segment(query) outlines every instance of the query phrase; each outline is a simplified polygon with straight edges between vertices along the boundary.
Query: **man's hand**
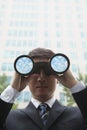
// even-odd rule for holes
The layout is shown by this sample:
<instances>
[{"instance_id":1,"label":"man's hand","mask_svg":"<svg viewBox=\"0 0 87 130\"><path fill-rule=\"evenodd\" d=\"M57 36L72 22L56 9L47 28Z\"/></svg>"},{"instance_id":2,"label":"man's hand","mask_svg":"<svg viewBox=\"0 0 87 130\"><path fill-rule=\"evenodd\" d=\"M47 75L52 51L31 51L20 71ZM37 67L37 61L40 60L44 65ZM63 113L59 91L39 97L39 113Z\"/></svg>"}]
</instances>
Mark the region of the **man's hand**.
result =
<instances>
[{"instance_id":1,"label":"man's hand","mask_svg":"<svg viewBox=\"0 0 87 130\"><path fill-rule=\"evenodd\" d=\"M15 73L11 83L11 86L18 91L21 91L26 87L29 80L29 77L31 76L26 77L19 75L16 71Z\"/></svg>"},{"instance_id":2,"label":"man's hand","mask_svg":"<svg viewBox=\"0 0 87 130\"><path fill-rule=\"evenodd\" d=\"M60 76L58 75L56 75L57 80L63 85L68 88L71 88L77 84L78 82L74 76L73 75L71 71L69 70L67 70L64 74Z\"/></svg>"}]
</instances>

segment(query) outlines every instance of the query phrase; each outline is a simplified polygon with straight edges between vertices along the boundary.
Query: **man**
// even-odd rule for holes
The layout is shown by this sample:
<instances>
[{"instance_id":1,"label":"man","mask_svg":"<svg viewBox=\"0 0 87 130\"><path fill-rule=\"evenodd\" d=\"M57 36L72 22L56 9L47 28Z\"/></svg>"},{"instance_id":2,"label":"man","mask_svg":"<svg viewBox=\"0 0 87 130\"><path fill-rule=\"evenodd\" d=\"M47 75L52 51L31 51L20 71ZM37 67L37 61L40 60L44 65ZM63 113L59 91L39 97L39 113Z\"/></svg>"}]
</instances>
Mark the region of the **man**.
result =
<instances>
[{"instance_id":1,"label":"man","mask_svg":"<svg viewBox=\"0 0 87 130\"><path fill-rule=\"evenodd\" d=\"M86 99L87 95L87 90L84 85L80 82L77 81L69 69L61 76L56 75L58 74L53 74L47 75L45 71L44 67L43 67L38 70L38 73L33 73L31 74L26 77L22 76L16 72L15 73L11 83L3 93L1 94L0 99L0 130L50 130L87 130L86 126L87 124L87 103ZM73 94L73 96L79 107L80 108L62 106L57 100L54 95L55 90L58 82L70 89L70 90ZM32 94L32 98L29 104L25 109L10 111L14 102L15 99L19 94L26 86L27 84ZM36 48L29 53L29 56L33 59L35 63L44 62L49 62L49 60L55 53L48 49L40 48ZM47 110L46 111L46 112L43 111ZM41 104L44 103L46 104Z\"/></svg>"}]
</instances>

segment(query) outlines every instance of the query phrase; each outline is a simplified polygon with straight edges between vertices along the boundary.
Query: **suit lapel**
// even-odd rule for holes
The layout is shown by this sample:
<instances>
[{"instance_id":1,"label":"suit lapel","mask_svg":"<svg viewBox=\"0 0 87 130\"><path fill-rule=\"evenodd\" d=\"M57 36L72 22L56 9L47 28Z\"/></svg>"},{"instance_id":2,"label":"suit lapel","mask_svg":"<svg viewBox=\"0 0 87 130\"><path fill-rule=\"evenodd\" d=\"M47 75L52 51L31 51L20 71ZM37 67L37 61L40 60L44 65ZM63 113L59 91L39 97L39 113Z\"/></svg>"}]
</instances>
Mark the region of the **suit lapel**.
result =
<instances>
[{"instance_id":1,"label":"suit lapel","mask_svg":"<svg viewBox=\"0 0 87 130\"><path fill-rule=\"evenodd\" d=\"M50 111L47 123L47 126L46 127L48 128L54 123L56 119L60 117L63 112L65 111L66 107L63 106L56 100ZM31 101L29 104L23 111L24 112L37 124L40 128L43 128L43 125L39 115L35 107Z\"/></svg>"},{"instance_id":2,"label":"suit lapel","mask_svg":"<svg viewBox=\"0 0 87 130\"><path fill-rule=\"evenodd\" d=\"M36 109L32 102L30 102L28 106L23 110L36 124L41 128L43 127L43 125L40 118L39 114Z\"/></svg>"},{"instance_id":3,"label":"suit lapel","mask_svg":"<svg viewBox=\"0 0 87 130\"><path fill-rule=\"evenodd\" d=\"M47 123L47 128L51 126L55 121L56 119L60 117L63 112L65 111L66 107L65 107L60 104L58 104L60 103L56 100L51 110L50 111Z\"/></svg>"}]
</instances>

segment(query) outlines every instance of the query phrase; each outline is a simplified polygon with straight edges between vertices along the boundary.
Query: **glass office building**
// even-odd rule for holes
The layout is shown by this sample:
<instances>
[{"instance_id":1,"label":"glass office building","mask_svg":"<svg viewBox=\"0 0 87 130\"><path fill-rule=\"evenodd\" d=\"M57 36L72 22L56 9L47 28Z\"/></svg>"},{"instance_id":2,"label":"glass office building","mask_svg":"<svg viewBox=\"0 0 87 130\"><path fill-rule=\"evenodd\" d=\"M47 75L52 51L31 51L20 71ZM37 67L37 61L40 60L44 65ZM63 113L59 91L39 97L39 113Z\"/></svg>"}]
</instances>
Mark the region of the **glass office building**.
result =
<instances>
[{"instance_id":1,"label":"glass office building","mask_svg":"<svg viewBox=\"0 0 87 130\"><path fill-rule=\"evenodd\" d=\"M69 57L71 62L70 66L72 70L76 75L77 76L79 70L83 73L87 73L87 19L86 15L87 9L87 0L0 0L0 74L6 73L6 75L11 76L14 69L13 64L16 57L22 54L26 54L32 49L38 47L42 47L51 49L56 52L58 53L59 52L64 53Z\"/></svg>"}]
</instances>

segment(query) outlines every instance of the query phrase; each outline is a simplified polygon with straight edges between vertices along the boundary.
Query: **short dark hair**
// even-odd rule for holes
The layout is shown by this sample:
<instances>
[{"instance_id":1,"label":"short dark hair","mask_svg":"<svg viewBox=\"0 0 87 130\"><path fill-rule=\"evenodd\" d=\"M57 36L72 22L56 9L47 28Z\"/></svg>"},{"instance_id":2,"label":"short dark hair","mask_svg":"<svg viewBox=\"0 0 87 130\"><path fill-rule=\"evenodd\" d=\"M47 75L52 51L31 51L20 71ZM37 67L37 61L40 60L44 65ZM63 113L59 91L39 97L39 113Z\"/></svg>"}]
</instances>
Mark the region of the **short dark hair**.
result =
<instances>
[{"instance_id":1,"label":"short dark hair","mask_svg":"<svg viewBox=\"0 0 87 130\"><path fill-rule=\"evenodd\" d=\"M52 50L44 48L37 48L33 49L32 51L30 51L28 55L33 58L38 58L36 57L41 58L45 58L49 59L55 54Z\"/></svg>"}]
</instances>

